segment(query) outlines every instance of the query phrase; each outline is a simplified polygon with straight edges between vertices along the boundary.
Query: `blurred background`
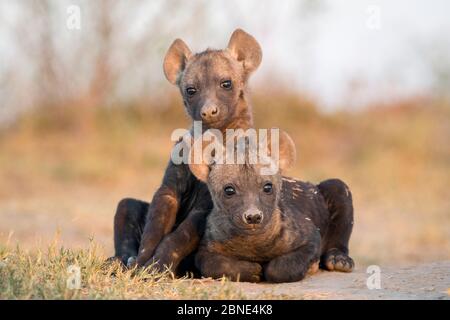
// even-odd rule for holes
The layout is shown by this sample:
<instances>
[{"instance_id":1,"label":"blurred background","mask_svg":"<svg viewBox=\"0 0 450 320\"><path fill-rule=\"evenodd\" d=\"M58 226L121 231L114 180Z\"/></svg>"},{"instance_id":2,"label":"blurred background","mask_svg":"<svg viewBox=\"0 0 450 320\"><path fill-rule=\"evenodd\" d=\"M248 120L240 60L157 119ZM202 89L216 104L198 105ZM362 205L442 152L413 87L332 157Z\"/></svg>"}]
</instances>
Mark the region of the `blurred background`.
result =
<instances>
[{"instance_id":1,"label":"blurred background","mask_svg":"<svg viewBox=\"0 0 450 320\"><path fill-rule=\"evenodd\" d=\"M449 1L323 1L162 1L0 0L0 244L18 244L31 249L43 246L58 235L65 246L84 247L91 238L102 244L106 255L113 254L112 224L116 203L125 196L149 200L161 181L172 145L170 135L173 129L190 126L177 90L164 79L161 60L174 38L183 38L193 51L225 47L233 30L239 26L256 37L263 49L263 63L250 80L256 126L262 128L277 126L288 131L296 142L299 158L290 175L314 182L333 177L344 179L353 191L355 207L355 226L350 248L357 264L406 264L450 258L450 42Z\"/></svg>"}]
</instances>

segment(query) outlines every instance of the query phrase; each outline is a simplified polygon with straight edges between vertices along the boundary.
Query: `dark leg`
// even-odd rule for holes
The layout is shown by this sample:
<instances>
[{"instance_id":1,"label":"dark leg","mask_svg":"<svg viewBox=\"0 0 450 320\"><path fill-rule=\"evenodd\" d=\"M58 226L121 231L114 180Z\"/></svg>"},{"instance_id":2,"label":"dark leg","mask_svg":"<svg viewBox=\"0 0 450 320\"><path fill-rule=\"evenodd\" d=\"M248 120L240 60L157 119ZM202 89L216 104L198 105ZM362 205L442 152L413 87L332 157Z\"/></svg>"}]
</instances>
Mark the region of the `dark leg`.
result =
<instances>
[{"instance_id":1,"label":"dark leg","mask_svg":"<svg viewBox=\"0 0 450 320\"><path fill-rule=\"evenodd\" d=\"M118 205L114 219L114 234L115 258L119 260L126 265L130 257L135 257L137 256L143 230L146 220L149 204L149 203L134 199L126 198L120 201Z\"/></svg>"},{"instance_id":2,"label":"dark leg","mask_svg":"<svg viewBox=\"0 0 450 320\"><path fill-rule=\"evenodd\" d=\"M224 276L233 281L252 282L258 282L261 280L262 272L262 266L258 263L239 260L208 251L204 248L200 248L195 260L197 268L198 268L204 277L211 277L217 279Z\"/></svg>"},{"instance_id":3,"label":"dark leg","mask_svg":"<svg viewBox=\"0 0 450 320\"><path fill-rule=\"evenodd\" d=\"M143 266L154 261L151 259L154 254L156 248L165 235L167 235L172 229L175 223L177 214L179 207L176 191L168 187L163 185L157 191L154 196L151 204L148 208L148 217L143 230L141 243L138 250L137 261L137 265Z\"/></svg>"},{"instance_id":4,"label":"dark leg","mask_svg":"<svg viewBox=\"0 0 450 320\"><path fill-rule=\"evenodd\" d=\"M209 210L205 211L191 211L189 214L177 228L176 230L164 237L164 238L158 246L153 257L161 272L165 266L167 267L171 266L172 270L177 271L179 263L196 249L204 232L207 214L209 213ZM147 263L150 264L152 260Z\"/></svg>"},{"instance_id":5,"label":"dark leg","mask_svg":"<svg viewBox=\"0 0 450 320\"><path fill-rule=\"evenodd\" d=\"M322 254L321 259L321 267L331 270L346 272L351 272L354 266L354 262L349 255L349 241L353 226L353 210L352 195L347 185L339 179L330 179L320 183L318 187L326 202L330 213L330 224L327 232L323 240Z\"/></svg>"}]
</instances>

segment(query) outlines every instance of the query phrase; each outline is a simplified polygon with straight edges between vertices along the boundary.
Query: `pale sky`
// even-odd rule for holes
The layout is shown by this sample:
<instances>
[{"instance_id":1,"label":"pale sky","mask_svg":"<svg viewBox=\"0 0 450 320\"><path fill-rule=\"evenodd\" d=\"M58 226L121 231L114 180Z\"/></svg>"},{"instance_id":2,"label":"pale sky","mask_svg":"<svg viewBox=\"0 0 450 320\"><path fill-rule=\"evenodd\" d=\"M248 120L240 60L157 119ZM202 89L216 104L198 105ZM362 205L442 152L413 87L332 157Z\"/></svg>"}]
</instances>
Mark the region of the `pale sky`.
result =
<instances>
[{"instance_id":1,"label":"pale sky","mask_svg":"<svg viewBox=\"0 0 450 320\"><path fill-rule=\"evenodd\" d=\"M446 56L446 64L441 68L450 68L450 1L391 0L379 1L355 0L328 0L316 6L316 13L309 15L295 7L296 1L285 1L269 2L259 10L249 15L243 14L235 19L227 20L217 9L218 21L228 26L225 30L231 31L238 20L243 28L249 30L261 43L264 53L263 65L255 76L255 80L263 80L268 73L275 72L281 75L294 87L312 94L326 105L332 107L343 103L362 104L379 99L381 95L386 95L386 100L393 96L398 97L427 92L433 87L435 78L430 68L431 60L438 58L437 54ZM232 2L240 5L245 13L245 6L251 6L251 1Z\"/></svg>"},{"instance_id":2,"label":"pale sky","mask_svg":"<svg viewBox=\"0 0 450 320\"><path fill-rule=\"evenodd\" d=\"M161 68L165 48L176 38L183 38L195 52L210 47L221 48L225 46L231 33L236 27L240 27L252 34L261 44L264 55L262 65L251 81L255 87L267 88L280 83L300 92L304 92L314 97L327 109L352 107L357 108L371 102L425 93L429 93L436 85L435 69L444 74L450 73L450 2L443 0L393 0L375 1L359 0L297 1L287 0L279 1L203 1L208 5L202 14L197 14L195 6L184 5L183 10L157 13L166 16L164 28L167 39L158 47L152 48L151 66L136 71L135 82L144 82L139 76L151 75L153 80L165 81ZM0 73L18 58L11 42L15 40L1 27L15 19L13 0L0 0L1 7L0 18L5 19L0 26ZM154 18L158 2L151 1L143 4L138 16L124 22L123 28L133 34L146 27L145 20ZM190 21L195 28L176 29L177 22L183 20ZM80 5L83 13L83 0L66 2ZM0 85L0 96L5 94ZM276 83L270 84L270 79L276 79ZM124 2L123 11L129 2ZM65 12L61 10L63 22ZM89 32L85 27L81 32Z\"/></svg>"}]
</instances>

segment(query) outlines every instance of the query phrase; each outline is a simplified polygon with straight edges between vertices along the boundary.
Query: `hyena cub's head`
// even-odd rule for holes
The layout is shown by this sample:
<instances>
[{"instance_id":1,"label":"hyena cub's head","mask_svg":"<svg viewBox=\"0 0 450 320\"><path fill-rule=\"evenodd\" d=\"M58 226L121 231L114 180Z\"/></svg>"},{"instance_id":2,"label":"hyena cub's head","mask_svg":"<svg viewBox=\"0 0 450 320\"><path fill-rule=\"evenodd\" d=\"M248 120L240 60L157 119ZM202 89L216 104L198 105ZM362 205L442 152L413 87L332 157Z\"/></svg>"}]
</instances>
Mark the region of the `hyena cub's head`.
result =
<instances>
[{"instance_id":1,"label":"hyena cub's head","mask_svg":"<svg viewBox=\"0 0 450 320\"><path fill-rule=\"evenodd\" d=\"M167 52L164 62L164 72L168 80L179 87L188 113L193 120L200 121L208 128L225 128L235 117L239 116L239 102L244 99L244 92L249 75L259 66L262 58L262 52L258 43L253 37L242 30L237 28L232 35L227 48L222 50L208 50L194 55L181 39L175 40Z\"/></svg>"},{"instance_id":2,"label":"hyena cub's head","mask_svg":"<svg viewBox=\"0 0 450 320\"><path fill-rule=\"evenodd\" d=\"M279 170L273 175L264 175L262 169L264 165L257 163L249 163L248 153L244 164L223 164L214 163L214 160L206 159L199 164L190 164L191 172L200 180L206 183L213 199L215 215L220 215L220 219L228 220L239 232L253 232L259 229L265 230L265 226L270 225L278 208L278 201L281 195L282 183L282 172L290 167L295 161L296 152L294 143L287 133L280 131L278 166ZM271 159L273 154L269 149Z\"/></svg>"}]
</instances>

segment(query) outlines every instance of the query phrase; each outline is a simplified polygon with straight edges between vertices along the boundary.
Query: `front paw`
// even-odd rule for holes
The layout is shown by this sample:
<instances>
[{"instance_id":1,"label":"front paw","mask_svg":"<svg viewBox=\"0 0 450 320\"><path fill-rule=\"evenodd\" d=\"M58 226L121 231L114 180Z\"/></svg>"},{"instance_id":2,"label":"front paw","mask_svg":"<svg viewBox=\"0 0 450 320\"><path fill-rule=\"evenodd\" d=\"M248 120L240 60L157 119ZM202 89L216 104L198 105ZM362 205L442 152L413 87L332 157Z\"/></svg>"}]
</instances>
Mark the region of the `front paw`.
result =
<instances>
[{"instance_id":1,"label":"front paw","mask_svg":"<svg viewBox=\"0 0 450 320\"><path fill-rule=\"evenodd\" d=\"M203 276L218 279L225 277L232 281L247 282L251 282L256 283L261 281L262 277L262 266L258 263L251 262L245 261L237 261L220 260L212 262L210 261L206 265L201 271Z\"/></svg>"},{"instance_id":2,"label":"front paw","mask_svg":"<svg viewBox=\"0 0 450 320\"><path fill-rule=\"evenodd\" d=\"M228 278L232 281L247 282L257 283L261 281L262 275L262 266L258 263L251 262L245 261L238 261L230 270L224 270L221 276L218 277L224 276Z\"/></svg>"},{"instance_id":3,"label":"front paw","mask_svg":"<svg viewBox=\"0 0 450 320\"><path fill-rule=\"evenodd\" d=\"M256 283L261 281L262 275L262 266L258 263L247 262L249 263L244 265L245 266L240 274L238 275L239 281L248 282L252 282Z\"/></svg>"},{"instance_id":4,"label":"front paw","mask_svg":"<svg viewBox=\"0 0 450 320\"><path fill-rule=\"evenodd\" d=\"M153 270L160 273L167 271L173 272L176 268L177 267L179 258L175 252L169 253L161 253L157 251L155 254L149 261L146 265L147 267L150 266L152 270Z\"/></svg>"},{"instance_id":5,"label":"front paw","mask_svg":"<svg viewBox=\"0 0 450 320\"><path fill-rule=\"evenodd\" d=\"M326 252L323 257L321 263L324 268L330 271L351 272L354 267L354 262L352 258L346 254L337 249L333 248Z\"/></svg>"},{"instance_id":6,"label":"front paw","mask_svg":"<svg viewBox=\"0 0 450 320\"><path fill-rule=\"evenodd\" d=\"M274 259L267 264L264 269L264 275L266 282L277 283L293 282L302 280L305 276L309 268L309 264L307 265L300 262L294 269L285 263L281 260Z\"/></svg>"}]
</instances>

